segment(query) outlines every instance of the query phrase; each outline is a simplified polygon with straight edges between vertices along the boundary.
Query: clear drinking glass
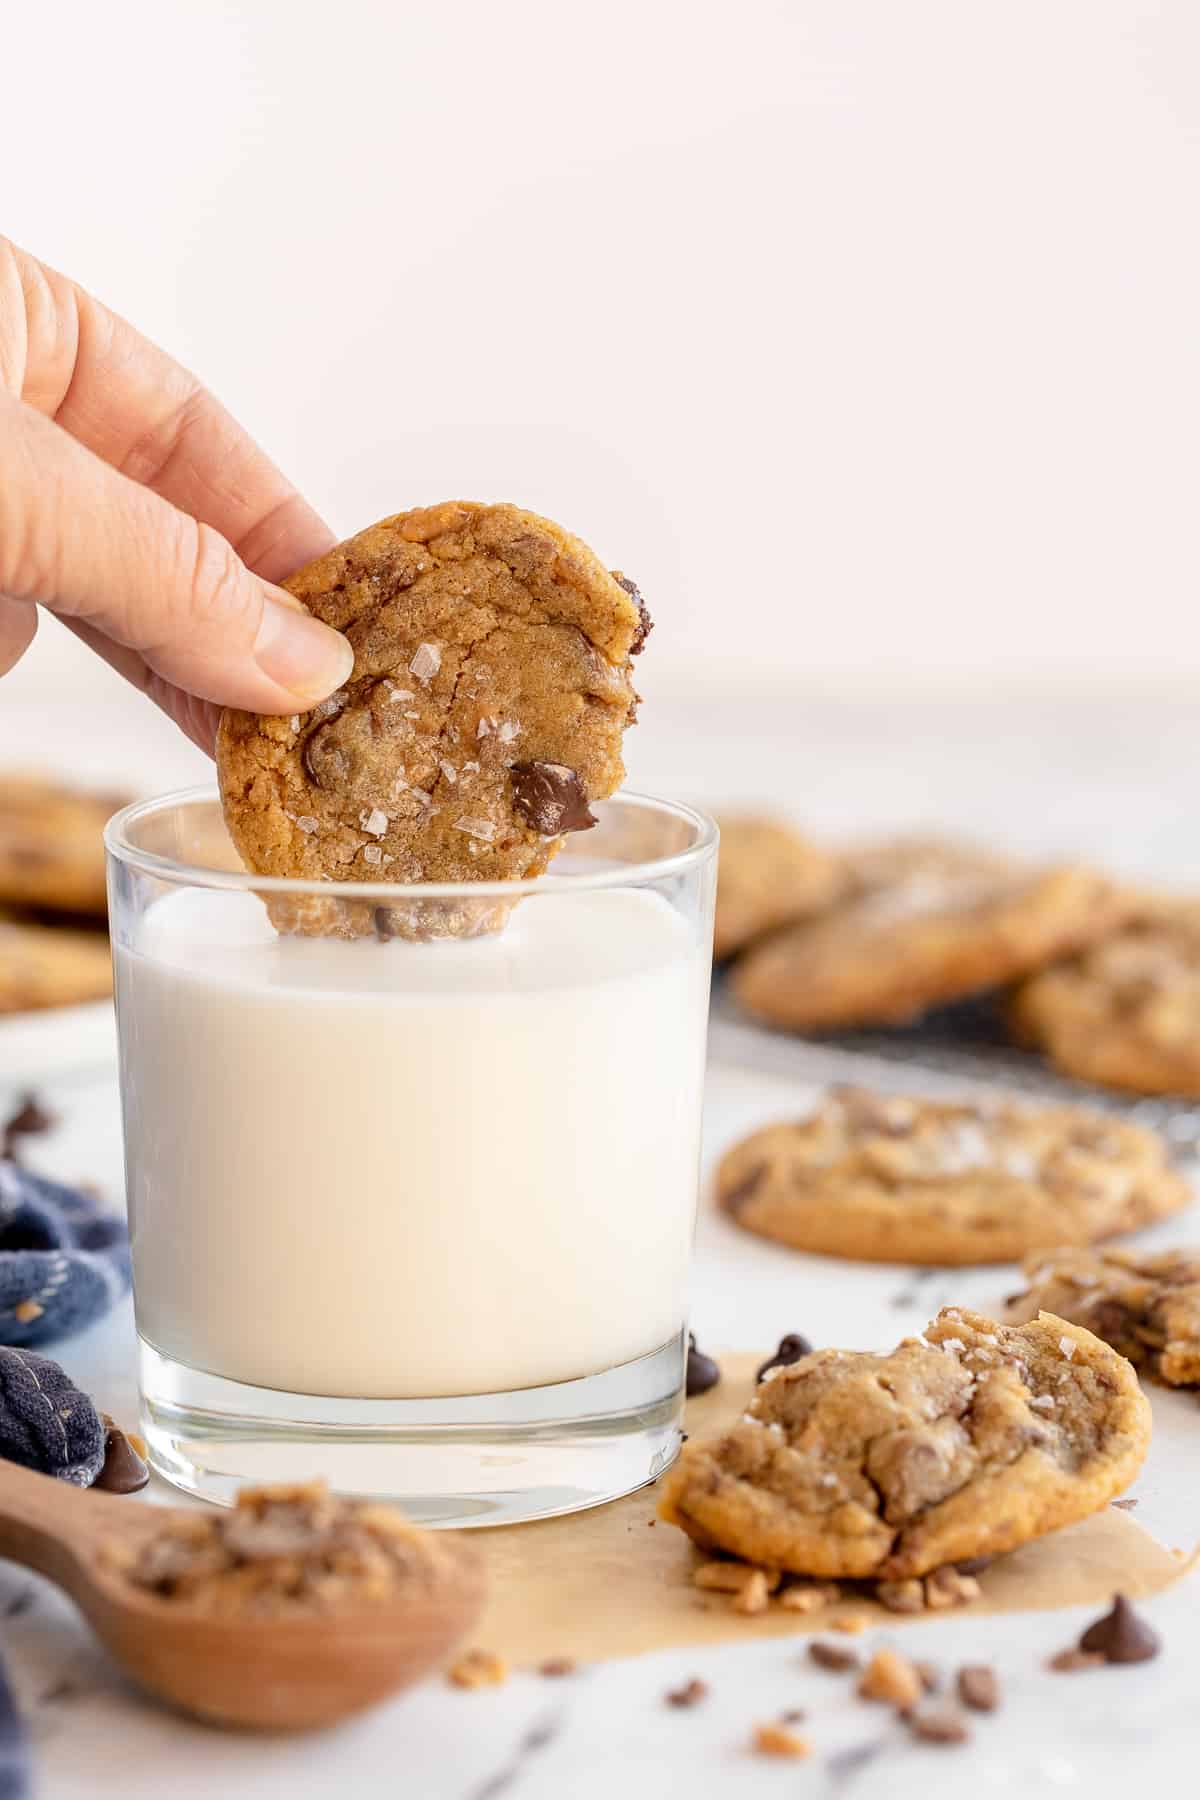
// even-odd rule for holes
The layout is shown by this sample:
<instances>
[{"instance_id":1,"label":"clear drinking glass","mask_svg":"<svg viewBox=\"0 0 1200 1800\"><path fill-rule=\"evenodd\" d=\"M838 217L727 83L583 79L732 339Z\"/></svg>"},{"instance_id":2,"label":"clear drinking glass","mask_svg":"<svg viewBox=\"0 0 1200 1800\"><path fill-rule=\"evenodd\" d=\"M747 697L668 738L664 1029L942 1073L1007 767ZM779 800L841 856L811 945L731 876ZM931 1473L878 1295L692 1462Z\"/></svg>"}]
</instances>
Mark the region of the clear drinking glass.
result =
<instances>
[{"instance_id":1,"label":"clear drinking glass","mask_svg":"<svg viewBox=\"0 0 1200 1800\"><path fill-rule=\"evenodd\" d=\"M532 882L411 887L269 880L242 871L213 794L199 790L126 808L107 828L128 1191L145 1435L154 1467L182 1488L224 1502L246 1481L326 1478L341 1492L391 1496L423 1522L466 1527L514 1521L587 1507L647 1483L672 1461L680 1440L687 1274L695 1212L717 837L712 821L685 807L629 794L597 806L597 828L573 835L548 874ZM358 936L327 935L340 913ZM278 933L270 920L315 929Z\"/></svg>"}]
</instances>

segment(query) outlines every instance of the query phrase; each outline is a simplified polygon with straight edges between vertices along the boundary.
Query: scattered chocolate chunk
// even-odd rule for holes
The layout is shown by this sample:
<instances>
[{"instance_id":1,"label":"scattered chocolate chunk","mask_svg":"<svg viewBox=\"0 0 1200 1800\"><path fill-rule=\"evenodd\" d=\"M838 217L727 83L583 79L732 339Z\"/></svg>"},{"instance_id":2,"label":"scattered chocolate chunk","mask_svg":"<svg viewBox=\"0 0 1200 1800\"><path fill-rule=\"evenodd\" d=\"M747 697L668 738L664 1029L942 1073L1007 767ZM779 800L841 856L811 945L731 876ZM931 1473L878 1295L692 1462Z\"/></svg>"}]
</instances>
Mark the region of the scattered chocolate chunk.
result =
<instances>
[{"instance_id":1,"label":"scattered chocolate chunk","mask_svg":"<svg viewBox=\"0 0 1200 1800\"><path fill-rule=\"evenodd\" d=\"M803 1335L792 1333L782 1337L775 1351L756 1371L756 1382L761 1382L768 1373L776 1368L788 1366L797 1362L812 1352L812 1345Z\"/></svg>"},{"instance_id":2,"label":"scattered chocolate chunk","mask_svg":"<svg viewBox=\"0 0 1200 1800\"><path fill-rule=\"evenodd\" d=\"M613 577L624 590L630 595L638 609L639 615L639 624L630 648L630 656L639 655L653 627L653 623L645 602L634 582L621 572L613 571Z\"/></svg>"},{"instance_id":3,"label":"scattered chocolate chunk","mask_svg":"<svg viewBox=\"0 0 1200 1800\"><path fill-rule=\"evenodd\" d=\"M564 1678L573 1675L576 1671L577 1665L575 1659L568 1656L556 1656L544 1660L539 1666L539 1673L543 1676L549 1678Z\"/></svg>"},{"instance_id":4,"label":"scattered chocolate chunk","mask_svg":"<svg viewBox=\"0 0 1200 1800\"><path fill-rule=\"evenodd\" d=\"M910 1578L899 1581L881 1581L876 1584L875 1596L880 1603L889 1610L900 1613L914 1613L924 1611L926 1606L924 1585L919 1579Z\"/></svg>"},{"instance_id":5,"label":"scattered chocolate chunk","mask_svg":"<svg viewBox=\"0 0 1200 1800\"><path fill-rule=\"evenodd\" d=\"M577 772L566 765L541 761L515 763L511 769L514 806L534 831L544 837L553 837L569 832L590 829L598 822L589 809L587 796Z\"/></svg>"},{"instance_id":6,"label":"scattered chocolate chunk","mask_svg":"<svg viewBox=\"0 0 1200 1800\"><path fill-rule=\"evenodd\" d=\"M0 1141L0 1159L18 1161L20 1140L25 1137L43 1134L53 1128L57 1122L56 1116L44 1107L33 1092L26 1092L22 1097L18 1106L5 1123Z\"/></svg>"},{"instance_id":7,"label":"scattered chocolate chunk","mask_svg":"<svg viewBox=\"0 0 1200 1800\"><path fill-rule=\"evenodd\" d=\"M1086 1629L1079 1640L1079 1650L1101 1654L1108 1663L1126 1664L1150 1660L1158 1654L1162 1644L1158 1634L1136 1614L1125 1596L1117 1593L1110 1611Z\"/></svg>"},{"instance_id":8,"label":"scattered chocolate chunk","mask_svg":"<svg viewBox=\"0 0 1200 1800\"><path fill-rule=\"evenodd\" d=\"M779 1723L787 1725L805 1722L807 1715L805 1710L801 1708L791 1708L779 1714Z\"/></svg>"},{"instance_id":9,"label":"scattered chocolate chunk","mask_svg":"<svg viewBox=\"0 0 1200 1800\"><path fill-rule=\"evenodd\" d=\"M677 1708L691 1708L703 1702L708 1696L710 1690L708 1684L698 1678L692 1678L678 1688L668 1691L665 1697L668 1705Z\"/></svg>"},{"instance_id":10,"label":"scattered chocolate chunk","mask_svg":"<svg viewBox=\"0 0 1200 1800\"><path fill-rule=\"evenodd\" d=\"M1104 1666L1106 1661L1105 1657L1098 1652L1089 1652L1072 1647L1058 1653L1049 1659L1047 1667L1056 1672L1079 1672Z\"/></svg>"},{"instance_id":11,"label":"scattered chocolate chunk","mask_svg":"<svg viewBox=\"0 0 1200 1800\"><path fill-rule=\"evenodd\" d=\"M377 938L381 943L390 941L396 936L390 909L381 906L375 908L372 915L374 930Z\"/></svg>"},{"instance_id":12,"label":"scattered chocolate chunk","mask_svg":"<svg viewBox=\"0 0 1200 1800\"><path fill-rule=\"evenodd\" d=\"M697 1349L694 1333L688 1333L685 1394L690 1398L711 1390L721 1380L721 1371L716 1361Z\"/></svg>"},{"instance_id":13,"label":"scattered chocolate chunk","mask_svg":"<svg viewBox=\"0 0 1200 1800\"><path fill-rule=\"evenodd\" d=\"M101 1417L106 1429L104 1461L100 1471L92 1485L98 1489L120 1495L138 1492L148 1484L150 1477L149 1466L125 1434L106 1413Z\"/></svg>"},{"instance_id":14,"label":"scattered chocolate chunk","mask_svg":"<svg viewBox=\"0 0 1200 1800\"><path fill-rule=\"evenodd\" d=\"M964 1705L973 1711L988 1712L996 1710L1000 1702L1000 1687L995 1671L988 1665L965 1665L958 1670L956 1685L959 1698Z\"/></svg>"},{"instance_id":15,"label":"scattered chocolate chunk","mask_svg":"<svg viewBox=\"0 0 1200 1800\"><path fill-rule=\"evenodd\" d=\"M912 1735L921 1741L939 1745L959 1745L970 1740L970 1731L964 1719L957 1713L949 1709L940 1707L915 1710L906 1716Z\"/></svg>"},{"instance_id":16,"label":"scattered chocolate chunk","mask_svg":"<svg viewBox=\"0 0 1200 1800\"><path fill-rule=\"evenodd\" d=\"M859 1667L860 1661L858 1653L851 1649L822 1640L814 1640L808 1647L808 1657L819 1667L828 1671L842 1673L851 1671Z\"/></svg>"}]
</instances>

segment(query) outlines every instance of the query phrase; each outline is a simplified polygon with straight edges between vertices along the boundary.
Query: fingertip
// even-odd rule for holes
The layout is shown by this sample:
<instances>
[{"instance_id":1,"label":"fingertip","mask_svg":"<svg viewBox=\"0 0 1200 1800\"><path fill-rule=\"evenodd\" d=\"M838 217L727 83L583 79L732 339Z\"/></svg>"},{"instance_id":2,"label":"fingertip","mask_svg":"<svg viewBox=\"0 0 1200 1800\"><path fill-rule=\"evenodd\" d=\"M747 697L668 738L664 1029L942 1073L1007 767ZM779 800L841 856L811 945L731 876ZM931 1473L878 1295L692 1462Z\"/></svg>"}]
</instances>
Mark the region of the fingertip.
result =
<instances>
[{"instance_id":1,"label":"fingertip","mask_svg":"<svg viewBox=\"0 0 1200 1800\"><path fill-rule=\"evenodd\" d=\"M258 671L288 696L280 711L290 706L304 711L342 686L352 674L355 659L353 647L344 636L310 615L298 602L286 607L279 596L281 591L269 587L265 594L263 614L252 650Z\"/></svg>"}]
</instances>

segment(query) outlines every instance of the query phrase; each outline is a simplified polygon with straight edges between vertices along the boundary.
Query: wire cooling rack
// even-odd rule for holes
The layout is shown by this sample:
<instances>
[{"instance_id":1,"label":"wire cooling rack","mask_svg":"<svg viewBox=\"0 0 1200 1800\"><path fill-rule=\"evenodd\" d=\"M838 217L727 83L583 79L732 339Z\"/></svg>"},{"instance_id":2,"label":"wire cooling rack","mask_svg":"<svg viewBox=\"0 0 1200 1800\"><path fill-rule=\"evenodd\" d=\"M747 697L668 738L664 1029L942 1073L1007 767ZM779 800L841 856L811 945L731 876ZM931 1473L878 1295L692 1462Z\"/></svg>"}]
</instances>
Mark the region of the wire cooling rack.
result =
<instances>
[{"instance_id":1,"label":"wire cooling rack","mask_svg":"<svg viewBox=\"0 0 1200 1800\"><path fill-rule=\"evenodd\" d=\"M715 975L709 1046L713 1060L804 1082L848 1081L886 1089L908 1089L918 1085L931 1092L981 1091L1017 1093L1035 1099L1086 1104L1160 1131L1182 1159L1200 1158L1200 1103L1191 1100L1124 1095L1059 1076L1041 1057L1016 1047L1006 1038L999 1014L988 1002L970 1002L933 1013L917 1023L888 1029L799 1037L760 1026L739 1013L721 976Z\"/></svg>"}]
</instances>

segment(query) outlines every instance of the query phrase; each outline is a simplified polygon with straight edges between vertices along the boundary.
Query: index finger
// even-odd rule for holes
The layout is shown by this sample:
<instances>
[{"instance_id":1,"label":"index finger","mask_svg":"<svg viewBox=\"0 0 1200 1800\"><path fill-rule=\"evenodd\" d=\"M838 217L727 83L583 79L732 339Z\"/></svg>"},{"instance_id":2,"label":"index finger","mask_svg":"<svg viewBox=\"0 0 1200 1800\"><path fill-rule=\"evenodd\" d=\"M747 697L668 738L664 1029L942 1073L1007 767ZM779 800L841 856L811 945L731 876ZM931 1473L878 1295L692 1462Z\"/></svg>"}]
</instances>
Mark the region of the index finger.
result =
<instances>
[{"instance_id":1,"label":"index finger","mask_svg":"<svg viewBox=\"0 0 1200 1800\"><path fill-rule=\"evenodd\" d=\"M66 277L0 239L0 376L6 365L17 367L17 396L42 411L103 460L222 534L250 568L269 581L277 581L330 547L335 536L243 428L188 370ZM5 314L19 307L23 314L23 358L5 344Z\"/></svg>"}]
</instances>

